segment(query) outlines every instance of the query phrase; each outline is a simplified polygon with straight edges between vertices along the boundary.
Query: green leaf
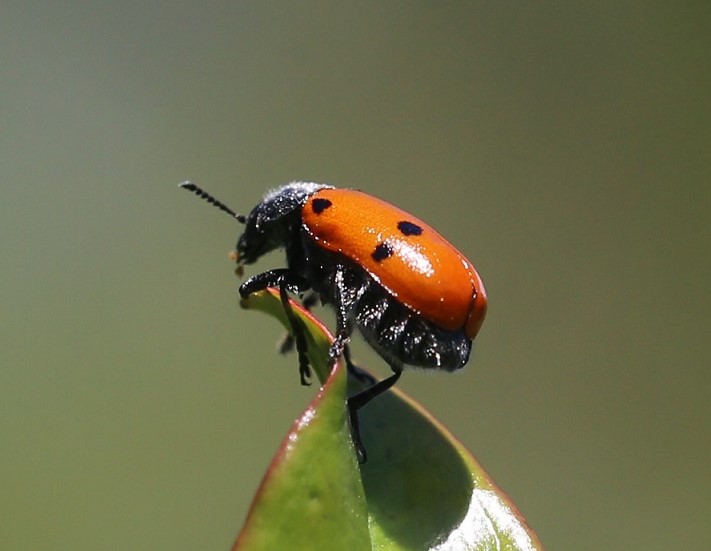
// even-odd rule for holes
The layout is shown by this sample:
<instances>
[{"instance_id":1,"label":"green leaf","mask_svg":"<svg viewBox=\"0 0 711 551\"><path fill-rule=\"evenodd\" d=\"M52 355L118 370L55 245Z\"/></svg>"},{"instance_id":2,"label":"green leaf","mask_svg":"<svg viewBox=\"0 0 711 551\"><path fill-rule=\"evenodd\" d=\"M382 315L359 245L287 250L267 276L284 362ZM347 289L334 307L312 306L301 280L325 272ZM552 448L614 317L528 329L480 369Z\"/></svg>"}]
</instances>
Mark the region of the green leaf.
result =
<instances>
[{"instance_id":1,"label":"green leaf","mask_svg":"<svg viewBox=\"0 0 711 551\"><path fill-rule=\"evenodd\" d=\"M396 389L370 403L361 413L362 435L370 460L361 467L369 513L373 549L404 550L543 550L540 542L507 496L496 486L470 452L421 406Z\"/></svg>"},{"instance_id":2,"label":"green leaf","mask_svg":"<svg viewBox=\"0 0 711 551\"><path fill-rule=\"evenodd\" d=\"M310 360L319 379L324 385L302 416L295 422L266 474L233 551L309 549L448 550L543 550L540 542L511 501L492 481L470 452L421 406L396 388L375 400L360 412L362 437L368 452L368 462L359 466L356 461L346 415L346 371L341 363L328 375L327 352L332 336L322 324L294 303L294 309L306 328ZM271 314L288 327L277 293L263 292L249 297L242 305ZM350 380L347 393L357 392L360 384Z\"/></svg>"},{"instance_id":3,"label":"green leaf","mask_svg":"<svg viewBox=\"0 0 711 551\"><path fill-rule=\"evenodd\" d=\"M319 380L325 383L304 413L295 421L268 470L256 495L244 527L233 549L243 551L305 549L370 550L367 512L364 493L346 416L345 402L347 389L345 368L340 361L329 378L327 358L330 336L325 328L295 305L296 313L308 327L307 336L309 358ZM252 295L243 303L243 307L258 309L276 317L287 327L287 322L277 295L265 292Z\"/></svg>"}]
</instances>

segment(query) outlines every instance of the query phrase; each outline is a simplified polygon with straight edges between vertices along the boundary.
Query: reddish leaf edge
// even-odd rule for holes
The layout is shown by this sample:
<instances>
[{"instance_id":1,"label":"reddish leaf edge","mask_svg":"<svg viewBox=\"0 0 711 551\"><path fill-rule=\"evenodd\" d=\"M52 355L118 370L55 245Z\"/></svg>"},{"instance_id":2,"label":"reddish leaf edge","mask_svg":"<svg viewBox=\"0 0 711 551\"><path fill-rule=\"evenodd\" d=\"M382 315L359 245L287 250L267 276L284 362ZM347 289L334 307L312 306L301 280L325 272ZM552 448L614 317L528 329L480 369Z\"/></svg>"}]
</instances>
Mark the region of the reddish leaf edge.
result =
<instances>
[{"instance_id":1,"label":"reddish leaf edge","mask_svg":"<svg viewBox=\"0 0 711 551\"><path fill-rule=\"evenodd\" d=\"M343 367L339 362L323 386L321 386L316 395L307 407L293 423L281 442L277 451L271 461L253 497L246 517L232 549L238 551L245 543L246 539L249 535L249 529L253 522L256 512L255 505L261 500L265 490L273 474L288 458L292 448L298 440L298 435L313 417L313 412L317 410L331 386L335 385Z\"/></svg>"}]
</instances>

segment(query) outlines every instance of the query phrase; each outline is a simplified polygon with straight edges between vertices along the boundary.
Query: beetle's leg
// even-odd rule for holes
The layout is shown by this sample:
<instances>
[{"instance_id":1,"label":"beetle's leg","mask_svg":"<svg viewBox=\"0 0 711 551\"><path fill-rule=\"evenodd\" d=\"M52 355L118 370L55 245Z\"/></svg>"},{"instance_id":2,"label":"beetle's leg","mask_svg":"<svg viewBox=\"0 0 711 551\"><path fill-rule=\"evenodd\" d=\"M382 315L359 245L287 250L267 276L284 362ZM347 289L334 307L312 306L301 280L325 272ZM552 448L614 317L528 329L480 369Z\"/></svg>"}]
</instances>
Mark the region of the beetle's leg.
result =
<instances>
[{"instance_id":1,"label":"beetle's leg","mask_svg":"<svg viewBox=\"0 0 711 551\"><path fill-rule=\"evenodd\" d=\"M333 285L334 285L334 305L336 313L336 334L329 351L329 364L331 368L340 356L344 354L354 328L355 321L352 316L348 316L348 307L346 304L346 297L347 287L345 281L345 271L343 267L338 265L335 270ZM350 360L346 360L347 364Z\"/></svg>"},{"instance_id":2,"label":"beetle's leg","mask_svg":"<svg viewBox=\"0 0 711 551\"><path fill-rule=\"evenodd\" d=\"M355 323L354 317L348 315L354 308L360 294L360 290L353 294L353 286L346 283L347 273L343 266L337 266L334 276L334 303L337 321L337 333L329 352L330 362L335 362L339 356L343 355L349 372L355 375L361 381L364 373L352 363L348 345ZM400 370L396 374L385 380L374 384L354 396L348 399L348 411L352 437L359 462L364 463L367 459L367 454L362 442L359 426L358 410L369 401L392 386L400 376ZM368 380L374 382L369 375L365 374Z\"/></svg>"},{"instance_id":3,"label":"beetle's leg","mask_svg":"<svg viewBox=\"0 0 711 551\"><path fill-rule=\"evenodd\" d=\"M353 363L351 355L350 346L347 344L344 348L343 355L349 375L361 383L372 385L376 383L376 379L370 374Z\"/></svg>"},{"instance_id":4,"label":"beetle's leg","mask_svg":"<svg viewBox=\"0 0 711 551\"><path fill-rule=\"evenodd\" d=\"M303 327L293 310L288 295L288 291L297 293L308 288L308 282L301 277L295 275L287 269L276 269L251 277L241 285L239 291L241 296L245 297L255 292L263 290L269 287L275 287L279 289L280 299L293 334L295 339L298 356L300 380L302 385L310 385L310 369L307 354L307 345Z\"/></svg>"},{"instance_id":5,"label":"beetle's leg","mask_svg":"<svg viewBox=\"0 0 711 551\"><path fill-rule=\"evenodd\" d=\"M302 300L302 305L306 311L310 311L317 303L319 298L317 294L312 292L306 295Z\"/></svg>"},{"instance_id":6,"label":"beetle's leg","mask_svg":"<svg viewBox=\"0 0 711 551\"><path fill-rule=\"evenodd\" d=\"M294 350L294 346L295 342L294 338L291 333L292 332L286 331L277 343L277 348L280 354L286 355Z\"/></svg>"},{"instance_id":7,"label":"beetle's leg","mask_svg":"<svg viewBox=\"0 0 711 551\"><path fill-rule=\"evenodd\" d=\"M294 349L295 340L290 332L286 332L285 334L278 344L278 349L281 354L286 354L290 352ZM314 293L309 293L301 300L302 307L307 311L311 311L311 308L318 302L318 295Z\"/></svg>"},{"instance_id":8,"label":"beetle's leg","mask_svg":"<svg viewBox=\"0 0 711 551\"><path fill-rule=\"evenodd\" d=\"M289 269L275 269L255 275L247 279L239 288L239 293L243 299L256 292L264 290L270 287L275 288L285 285L288 291L295 293L302 292L309 289L309 285L306 279L293 273Z\"/></svg>"},{"instance_id":9,"label":"beetle's leg","mask_svg":"<svg viewBox=\"0 0 711 551\"><path fill-rule=\"evenodd\" d=\"M286 315L289 321L296 343L296 347L298 355L300 380L301 384L305 386L310 386L311 371L308 358L306 354L307 350L307 345L305 335L304 328L300 321L295 315L288 296L285 285L279 287L281 301Z\"/></svg>"},{"instance_id":10,"label":"beetle's leg","mask_svg":"<svg viewBox=\"0 0 711 551\"><path fill-rule=\"evenodd\" d=\"M391 376L378 382L349 398L347 404L353 439L360 464L367 462L367 454L365 448L362 443L360 434L358 413L360 409L366 405L372 400L392 387L400 377L402 373L402 368L398 365L391 365L394 372Z\"/></svg>"}]
</instances>

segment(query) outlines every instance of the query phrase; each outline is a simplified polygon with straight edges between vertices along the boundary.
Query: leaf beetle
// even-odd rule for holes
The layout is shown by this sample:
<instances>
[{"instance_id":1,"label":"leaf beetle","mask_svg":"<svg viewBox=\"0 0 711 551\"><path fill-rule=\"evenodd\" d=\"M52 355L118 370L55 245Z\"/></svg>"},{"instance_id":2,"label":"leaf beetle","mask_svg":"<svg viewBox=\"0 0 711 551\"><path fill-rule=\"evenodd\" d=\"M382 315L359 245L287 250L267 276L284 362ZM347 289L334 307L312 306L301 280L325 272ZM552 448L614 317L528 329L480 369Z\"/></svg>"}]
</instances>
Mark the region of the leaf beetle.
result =
<instances>
[{"instance_id":1,"label":"leaf beetle","mask_svg":"<svg viewBox=\"0 0 711 551\"><path fill-rule=\"evenodd\" d=\"M269 287L277 288L291 326L299 359L299 370L302 384L308 384L310 373L303 332L290 306L288 293L315 292L323 304L332 305L336 315L336 332L329 353L332 362L343 355L350 371L362 379L362 373L351 363L348 345L356 327L367 342L391 367L393 375L371 385L348 399L349 418L358 455L362 462L366 457L358 429L358 410L394 385L405 366L454 371L463 367L469 359L473 340L482 325L487 309L487 299L483 283L472 263L434 229L416 217L387 202L360 191L311 182L292 182L270 191L246 216L238 214L190 181L179 185L207 200L246 226L235 247L238 272L274 249L283 248L286 254L286 267L269 270L250 277L238 288L242 298Z\"/></svg>"}]
</instances>

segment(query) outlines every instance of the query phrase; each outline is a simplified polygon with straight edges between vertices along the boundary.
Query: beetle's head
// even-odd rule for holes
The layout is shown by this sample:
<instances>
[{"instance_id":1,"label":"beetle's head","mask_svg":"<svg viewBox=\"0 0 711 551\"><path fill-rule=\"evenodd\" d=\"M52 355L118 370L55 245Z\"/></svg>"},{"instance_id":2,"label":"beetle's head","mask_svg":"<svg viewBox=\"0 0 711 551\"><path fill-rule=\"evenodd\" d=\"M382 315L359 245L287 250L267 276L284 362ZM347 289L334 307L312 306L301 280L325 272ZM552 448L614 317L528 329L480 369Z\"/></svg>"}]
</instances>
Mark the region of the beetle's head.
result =
<instances>
[{"instance_id":1,"label":"beetle's head","mask_svg":"<svg viewBox=\"0 0 711 551\"><path fill-rule=\"evenodd\" d=\"M279 187L267 193L263 200L255 206L245 220L245 229L238 241L236 250L239 264L250 264L267 253L277 248L288 246L292 239L296 237L301 225L301 210L309 197L319 190L330 186L322 184L302 182L293 182Z\"/></svg>"},{"instance_id":2,"label":"beetle's head","mask_svg":"<svg viewBox=\"0 0 711 551\"><path fill-rule=\"evenodd\" d=\"M244 231L238 239L236 250L230 257L237 262L237 273L241 274L242 265L253 263L272 250L288 245L300 228L301 222L301 209L309 197L321 189L332 187L327 185L308 182L294 182L278 187L267 194L261 202L257 204L247 216L238 214L190 181L179 185L194 193L230 215L245 226Z\"/></svg>"}]
</instances>

